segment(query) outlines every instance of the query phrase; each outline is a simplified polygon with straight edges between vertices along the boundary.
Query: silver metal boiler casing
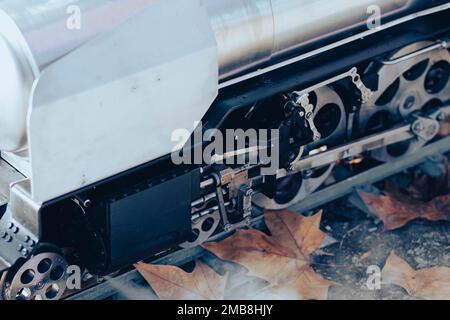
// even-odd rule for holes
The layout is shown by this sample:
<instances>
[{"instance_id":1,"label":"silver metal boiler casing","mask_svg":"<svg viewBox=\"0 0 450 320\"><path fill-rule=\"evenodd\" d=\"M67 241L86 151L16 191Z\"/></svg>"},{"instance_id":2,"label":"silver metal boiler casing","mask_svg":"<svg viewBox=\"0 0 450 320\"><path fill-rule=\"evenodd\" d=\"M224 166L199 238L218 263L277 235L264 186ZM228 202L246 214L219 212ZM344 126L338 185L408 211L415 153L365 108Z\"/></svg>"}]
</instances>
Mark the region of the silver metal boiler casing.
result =
<instances>
[{"instance_id":1,"label":"silver metal boiler casing","mask_svg":"<svg viewBox=\"0 0 450 320\"><path fill-rule=\"evenodd\" d=\"M93 38L123 22L150 3L153 0L86 0L82 1L66 0L1 0L0 5L0 57L2 72L0 79L0 151L8 151L17 152L27 147L26 124L30 95L34 81L38 79L40 73L46 66L71 52ZM68 22L74 5L82 9L81 29L73 30L67 27Z\"/></svg>"},{"instance_id":2,"label":"silver metal boiler casing","mask_svg":"<svg viewBox=\"0 0 450 320\"><path fill-rule=\"evenodd\" d=\"M237 74L271 61L293 54L301 48L314 42L335 36L358 26L366 25L376 6L384 19L396 13L406 12L422 1L400 0L219 0L205 0L210 16L212 26L215 31L219 52L220 74L222 79L231 77Z\"/></svg>"},{"instance_id":3,"label":"silver metal boiler casing","mask_svg":"<svg viewBox=\"0 0 450 320\"><path fill-rule=\"evenodd\" d=\"M2 0L0 4L0 45L0 58L2 69L0 82L0 150L16 152L27 147L26 122L31 87L45 66L65 55L102 33L113 28L130 17L154 0ZM203 0L203 4L207 7L218 48L220 75L221 79L228 78L260 65L293 53L300 48L317 40L327 38L365 23L369 16L367 7L377 5L385 16L407 10L419 1L408 0ZM82 15L82 28L75 32L67 28L67 21L71 13L70 9L72 5L80 6ZM176 16L172 21L176 26Z\"/></svg>"}]
</instances>

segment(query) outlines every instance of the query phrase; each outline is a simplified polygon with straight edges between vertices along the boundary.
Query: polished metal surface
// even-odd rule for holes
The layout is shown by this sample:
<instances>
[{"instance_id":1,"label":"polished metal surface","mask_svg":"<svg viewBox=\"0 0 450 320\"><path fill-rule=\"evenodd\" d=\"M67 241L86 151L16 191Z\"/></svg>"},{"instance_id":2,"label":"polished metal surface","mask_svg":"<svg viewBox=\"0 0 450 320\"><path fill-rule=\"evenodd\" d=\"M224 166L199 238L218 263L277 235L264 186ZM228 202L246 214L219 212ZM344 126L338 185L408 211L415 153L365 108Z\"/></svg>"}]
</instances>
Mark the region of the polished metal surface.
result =
<instances>
[{"instance_id":1,"label":"polished metal surface","mask_svg":"<svg viewBox=\"0 0 450 320\"><path fill-rule=\"evenodd\" d=\"M348 0L344 1L340 0L229 0L225 1L207 0L206 5L210 13L212 26L215 31L219 50L221 79L228 78L266 62L279 59L294 53L303 46L311 44L316 41L330 38L354 27L365 25L372 14L367 10L371 6L378 6L383 17L388 17L392 14L408 10L421 1L395 0Z\"/></svg>"},{"instance_id":2,"label":"polished metal surface","mask_svg":"<svg viewBox=\"0 0 450 320\"><path fill-rule=\"evenodd\" d=\"M9 164L5 160L0 159L0 207L9 202L10 194L10 190L9 188L12 183L25 179L23 175L22 175Z\"/></svg>"},{"instance_id":3,"label":"polished metal surface","mask_svg":"<svg viewBox=\"0 0 450 320\"><path fill-rule=\"evenodd\" d=\"M22 265L12 277L11 283L5 289L4 296L6 300L59 300L63 295L67 287L67 283L68 273L67 275L68 264L63 256L56 253L46 252L32 257Z\"/></svg>"},{"instance_id":4,"label":"polished metal surface","mask_svg":"<svg viewBox=\"0 0 450 320\"><path fill-rule=\"evenodd\" d=\"M300 47L324 39L355 27L365 25L373 13L367 11L369 7L378 6L384 19L398 12L406 12L423 1L417 0L345 0L225 0L203 0L209 13L212 27L216 35L220 60L221 78L228 77L275 58L279 58L294 52ZM40 68L63 56L94 37L126 20L156 0L36 0L32 2L25 0L1 0L0 7L16 24L29 47L37 64ZM81 28L75 32L66 26L71 13L70 9L73 5L78 6L82 15Z\"/></svg>"},{"instance_id":5,"label":"polished metal surface","mask_svg":"<svg viewBox=\"0 0 450 320\"><path fill-rule=\"evenodd\" d=\"M32 0L1 0L0 9L10 16L18 27L32 53L34 60L40 69L65 55L96 36L125 21L154 0ZM79 7L80 17L80 28L70 27L71 16L78 12L73 10L74 6Z\"/></svg>"},{"instance_id":6,"label":"polished metal surface","mask_svg":"<svg viewBox=\"0 0 450 320\"><path fill-rule=\"evenodd\" d=\"M0 78L0 151L19 151L27 147L26 120L29 107L29 101L34 82L38 78L41 71L52 62L59 59L103 32L121 23L154 0L32 0L1 0L0 5L0 59L2 67L2 74ZM72 29L68 27L72 12L71 5L78 5L82 13L80 29ZM84 65L79 65L81 73Z\"/></svg>"},{"instance_id":7,"label":"polished metal surface","mask_svg":"<svg viewBox=\"0 0 450 320\"><path fill-rule=\"evenodd\" d=\"M426 7L424 10L421 6L419 11L412 10L412 12L406 15L401 15L401 17L385 22L376 28L370 28L366 30L341 39L337 39L316 49L310 50L303 53L294 54L293 57L287 58L279 61L275 61L254 71L250 71L241 75L222 81L219 85L219 90L239 83L245 81L267 74L271 72L318 55L323 54L331 50L345 45L372 35L378 32L390 29L418 18L428 16L436 13L445 11L450 9L450 2L441 1L439 5L433 3L434 7ZM416 1L419 3L425 4L425 2Z\"/></svg>"},{"instance_id":8,"label":"polished metal surface","mask_svg":"<svg viewBox=\"0 0 450 320\"><path fill-rule=\"evenodd\" d=\"M35 81L45 67L63 57L92 39L122 23L156 0L0 0L0 59L2 63L2 75L0 82L0 150L16 152L28 147L26 121L29 105L29 98ZM348 38L347 32L358 26L364 27L373 13L368 11L368 7L379 6L385 27L393 19L430 5L420 0L235 0L202 0L209 14L210 23L215 35L218 49L220 76L221 80L232 79L241 74L248 74L262 66L270 65L289 58L306 46L321 40L333 43ZM81 28L74 30L67 27L72 13L71 9L73 5L79 6L81 15ZM173 27L177 29L176 14L173 18ZM82 74L83 65L79 64L79 69ZM152 40L142 39L143 42Z\"/></svg>"}]
</instances>

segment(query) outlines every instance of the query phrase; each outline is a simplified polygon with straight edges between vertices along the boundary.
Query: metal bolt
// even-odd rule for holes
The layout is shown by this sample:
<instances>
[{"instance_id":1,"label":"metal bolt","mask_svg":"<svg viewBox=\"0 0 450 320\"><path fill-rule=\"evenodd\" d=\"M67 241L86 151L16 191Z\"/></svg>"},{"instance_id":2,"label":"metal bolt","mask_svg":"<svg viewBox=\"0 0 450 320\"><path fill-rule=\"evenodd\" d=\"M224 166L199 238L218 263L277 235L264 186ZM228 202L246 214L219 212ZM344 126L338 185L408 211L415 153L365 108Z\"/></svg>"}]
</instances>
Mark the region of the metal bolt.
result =
<instances>
[{"instance_id":1,"label":"metal bolt","mask_svg":"<svg viewBox=\"0 0 450 320\"><path fill-rule=\"evenodd\" d=\"M29 252L28 250L24 248L21 252L21 253L23 256L27 256Z\"/></svg>"},{"instance_id":2,"label":"metal bolt","mask_svg":"<svg viewBox=\"0 0 450 320\"><path fill-rule=\"evenodd\" d=\"M43 281L39 282L36 286L36 289L40 290L41 289L45 287L46 283Z\"/></svg>"},{"instance_id":3,"label":"metal bolt","mask_svg":"<svg viewBox=\"0 0 450 320\"><path fill-rule=\"evenodd\" d=\"M87 208L91 206L92 202L90 199L88 199L84 201L83 204L84 207Z\"/></svg>"},{"instance_id":4,"label":"metal bolt","mask_svg":"<svg viewBox=\"0 0 450 320\"><path fill-rule=\"evenodd\" d=\"M5 241L9 243L12 242L13 238L11 235L7 235L5 239Z\"/></svg>"},{"instance_id":5,"label":"metal bolt","mask_svg":"<svg viewBox=\"0 0 450 320\"><path fill-rule=\"evenodd\" d=\"M413 130L416 132L420 132L422 131L424 127L422 122L420 121L419 121L415 123L413 127Z\"/></svg>"},{"instance_id":6,"label":"metal bolt","mask_svg":"<svg viewBox=\"0 0 450 320\"><path fill-rule=\"evenodd\" d=\"M242 185L240 188L243 193L243 195L247 197L252 196L254 192L253 193L253 189L246 185Z\"/></svg>"},{"instance_id":7,"label":"metal bolt","mask_svg":"<svg viewBox=\"0 0 450 320\"><path fill-rule=\"evenodd\" d=\"M5 239L7 239L5 238L9 235L8 234L5 230L2 234L2 238Z\"/></svg>"},{"instance_id":8,"label":"metal bolt","mask_svg":"<svg viewBox=\"0 0 450 320\"><path fill-rule=\"evenodd\" d=\"M233 227L232 226L231 224L228 224L224 226L225 233L226 232L227 232L231 231Z\"/></svg>"},{"instance_id":9,"label":"metal bolt","mask_svg":"<svg viewBox=\"0 0 450 320\"><path fill-rule=\"evenodd\" d=\"M412 108L415 104L416 99L415 98L414 96L410 96L405 100L404 105L404 109L408 110Z\"/></svg>"},{"instance_id":10,"label":"metal bolt","mask_svg":"<svg viewBox=\"0 0 450 320\"><path fill-rule=\"evenodd\" d=\"M19 245L17 250L20 252L24 249L24 246L21 244Z\"/></svg>"},{"instance_id":11,"label":"metal bolt","mask_svg":"<svg viewBox=\"0 0 450 320\"><path fill-rule=\"evenodd\" d=\"M14 227L14 223L10 222L8 224L8 228L11 229Z\"/></svg>"},{"instance_id":12,"label":"metal bolt","mask_svg":"<svg viewBox=\"0 0 450 320\"><path fill-rule=\"evenodd\" d=\"M308 170L304 172L304 177L306 178L310 178L314 173L314 171L312 170Z\"/></svg>"},{"instance_id":13,"label":"metal bolt","mask_svg":"<svg viewBox=\"0 0 450 320\"><path fill-rule=\"evenodd\" d=\"M446 119L446 115L442 112L438 114L437 119L439 121L445 121Z\"/></svg>"}]
</instances>

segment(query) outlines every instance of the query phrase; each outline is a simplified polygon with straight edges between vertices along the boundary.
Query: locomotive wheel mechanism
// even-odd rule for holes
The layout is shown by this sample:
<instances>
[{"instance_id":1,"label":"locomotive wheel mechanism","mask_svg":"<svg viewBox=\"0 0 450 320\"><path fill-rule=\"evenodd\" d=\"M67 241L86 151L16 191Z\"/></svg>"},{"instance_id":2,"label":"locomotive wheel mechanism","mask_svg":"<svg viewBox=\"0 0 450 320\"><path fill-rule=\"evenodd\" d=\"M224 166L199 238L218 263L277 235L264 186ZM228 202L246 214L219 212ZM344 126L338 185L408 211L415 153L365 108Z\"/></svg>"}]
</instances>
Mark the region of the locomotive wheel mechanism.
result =
<instances>
[{"instance_id":1,"label":"locomotive wheel mechanism","mask_svg":"<svg viewBox=\"0 0 450 320\"><path fill-rule=\"evenodd\" d=\"M0 280L1 289L0 294L0 298L6 300L57 300L61 299L67 287L67 273L68 263L60 253L49 251L38 250L27 260L23 259L19 261L12 267L1 275Z\"/></svg>"}]
</instances>

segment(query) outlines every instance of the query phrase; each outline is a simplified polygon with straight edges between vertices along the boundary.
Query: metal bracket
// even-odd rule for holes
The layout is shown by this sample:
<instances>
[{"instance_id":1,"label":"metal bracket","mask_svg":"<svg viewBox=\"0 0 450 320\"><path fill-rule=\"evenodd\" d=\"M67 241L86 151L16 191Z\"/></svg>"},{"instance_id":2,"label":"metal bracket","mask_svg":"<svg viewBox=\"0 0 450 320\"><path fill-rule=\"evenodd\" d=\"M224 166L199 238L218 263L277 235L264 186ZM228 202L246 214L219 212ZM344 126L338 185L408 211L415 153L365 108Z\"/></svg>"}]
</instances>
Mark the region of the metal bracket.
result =
<instances>
[{"instance_id":1,"label":"metal bracket","mask_svg":"<svg viewBox=\"0 0 450 320\"><path fill-rule=\"evenodd\" d=\"M434 138L436 137L439 132L440 126L438 121L430 118L418 116L416 116L417 120L411 125L411 130L417 137L426 141L430 141Z\"/></svg>"},{"instance_id":2,"label":"metal bracket","mask_svg":"<svg viewBox=\"0 0 450 320\"><path fill-rule=\"evenodd\" d=\"M356 68L354 68L350 71L350 75L353 83L361 93L362 102L363 104L367 103L374 94L374 92L365 86L366 85L362 82L361 77L358 73Z\"/></svg>"},{"instance_id":3,"label":"metal bracket","mask_svg":"<svg viewBox=\"0 0 450 320\"><path fill-rule=\"evenodd\" d=\"M10 194L10 185L15 182L20 181L26 178L21 174L13 167L7 162L0 158L0 207L7 204L9 202Z\"/></svg>"},{"instance_id":4,"label":"metal bracket","mask_svg":"<svg viewBox=\"0 0 450 320\"><path fill-rule=\"evenodd\" d=\"M203 216L199 216L199 217L193 220L192 225L193 230L198 230L199 234L197 238L193 241L188 241L178 246L182 248L190 248L198 246L209 240L216 230L220 222L221 216L219 210L215 210L211 213ZM209 220L213 221L211 227L207 231L203 230L204 223Z\"/></svg>"},{"instance_id":5,"label":"metal bracket","mask_svg":"<svg viewBox=\"0 0 450 320\"><path fill-rule=\"evenodd\" d=\"M366 87L364 83L363 83L356 67L355 67L344 73L337 76L331 78L315 85L304 90L299 91L295 91L294 94L298 96L297 101L301 101L305 99L304 97L306 94L306 98L308 98L308 94L320 88L331 84L348 77L352 78L352 82L361 93L362 100L363 104L368 102L375 92Z\"/></svg>"},{"instance_id":6,"label":"metal bracket","mask_svg":"<svg viewBox=\"0 0 450 320\"><path fill-rule=\"evenodd\" d=\"M317 141L321 139L321 135L317 128L316 127L314 121L314 107L310 102L309 98L309 94L303 94L301 97L300 95L296 101L296 103L299 105L303 108L299 115L307 121L311 131L312 131L313 135L313 141Z\"/></svg>"},{"instance_id":7,"label":"metal bracket","mask_svg":"<svg viewBox=\"0 0 450 320\"><path fill-rule=\"evenodd\" d=\"M252 197L254 193L253 189L250 186L246 185L242 185L239 190L238 201L238 210L242 213L244 220L251 218L252 210Z\"/></svg>"},{"instance_id":8,"label":"metal bracket","mask_svg":"<svg viewBox=\"0 0 450 320\"><path fill-rule=\"evenodd\" d=\"M314 123L313 114L314 116L314 106L310 103L309 96L310 93L318 89L331 84L348 77L352 78L352 82L360 92L363 104L368 102L375 92L366 87L364 83L363 83L356 67L354 67L348 71L335 77L334 77L303 90L292 92L295 96L294 102L298 105L304 109L300 112L300 116L305 119L308 123L311 130L313 134L313 140L317 141L321 139L321 135ZM298 156L294 160L291 164L290 170L294 170L295 164L299 162L303 154L304 148L302 148Z\"/></svg>"}]
</instances>

